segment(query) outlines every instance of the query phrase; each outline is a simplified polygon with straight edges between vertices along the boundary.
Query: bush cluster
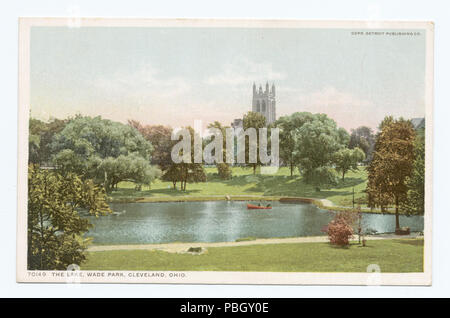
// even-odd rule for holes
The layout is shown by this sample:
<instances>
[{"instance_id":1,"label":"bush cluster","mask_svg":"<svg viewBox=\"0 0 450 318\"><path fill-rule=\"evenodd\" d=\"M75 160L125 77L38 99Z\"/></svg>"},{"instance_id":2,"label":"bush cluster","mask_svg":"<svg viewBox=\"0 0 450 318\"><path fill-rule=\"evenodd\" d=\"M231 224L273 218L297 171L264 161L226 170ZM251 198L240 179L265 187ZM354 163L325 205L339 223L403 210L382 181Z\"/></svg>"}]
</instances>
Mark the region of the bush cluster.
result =
<instances>
[{"instance_id":1,"label":"bush cluster","mask_svg":"<svg viewBox=\"0 0 450 318\"><path fill-rule=\"evenodd\" d=\"M349 241L352 237L354 232L353 226L355 222L357 217L355 213L348 211L344 211L346 212L341 212L337 214L332 221L328 224L327 229L328 236L331 244L342 246L348 245Z\"/></svg>"}]
</instances>

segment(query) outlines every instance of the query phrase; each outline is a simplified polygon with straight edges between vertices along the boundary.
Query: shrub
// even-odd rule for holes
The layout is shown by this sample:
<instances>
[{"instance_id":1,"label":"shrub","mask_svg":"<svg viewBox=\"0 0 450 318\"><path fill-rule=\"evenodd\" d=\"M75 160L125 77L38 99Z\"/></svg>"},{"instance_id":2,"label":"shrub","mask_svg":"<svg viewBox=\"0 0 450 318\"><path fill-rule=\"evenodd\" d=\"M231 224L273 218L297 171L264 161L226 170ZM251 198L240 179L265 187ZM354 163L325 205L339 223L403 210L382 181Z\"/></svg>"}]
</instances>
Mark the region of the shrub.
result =
<instances>
[{"instance_id":1,"label":"shrub","mask_svg":"<svg viewBox=\"0 0 450 318\"><path fill-rule=\"evenodd\" d=\"M333 220L328 224L327 229L328 236L331 244L342 246L348 245L350 239L353 235L354 231L353 226L355 222L356 218L355 213L349 211L345 211L337 214Z\"/></svg>"},{"instance_id":2,"label":"shrub","mask_svg":"<svg viewBox=\"0 0 450 318\"><path fill-rule=\"evenodd\" d=\"M337 180L336 175L333 168L328 167L321 167L313 169L308 169L304 171L304 179L307 184L311 184L315 187L316 191L320 191L321 188L326 188L337 184Z\"/></svg>"},{"instance_id":3,"label":"shrub","mask_svg":"<svg viewBox=\"0 0 450 318\"><path fill-rule=\"evenodd\" d=\"M202 247L190 247L188 250L189 253L201 253L202 251Z\"/></svg>"},{"instance_id":4,"label":"shrub","mask_svg":"<svg viewBox=\"0 0 450 318\"><path fill-rule=\"evenodd\" d=\"M218 175L220 179L227 180L232 178L232 173L231 169L229 165L225 163L218 163L217 166L218 171Z\"/></svg>"}]
</instances>

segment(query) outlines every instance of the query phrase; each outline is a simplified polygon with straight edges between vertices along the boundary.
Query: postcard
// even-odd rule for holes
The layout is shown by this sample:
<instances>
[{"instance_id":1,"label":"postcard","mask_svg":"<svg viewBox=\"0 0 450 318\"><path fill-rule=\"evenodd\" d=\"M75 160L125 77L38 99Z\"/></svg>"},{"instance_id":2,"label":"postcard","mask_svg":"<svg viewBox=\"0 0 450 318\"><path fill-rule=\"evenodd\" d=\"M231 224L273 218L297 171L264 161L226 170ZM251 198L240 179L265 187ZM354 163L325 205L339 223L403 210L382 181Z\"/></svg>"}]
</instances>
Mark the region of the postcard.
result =
<instances>
[{"instance_id":1,"label":"postcard","mask_svg":"<svg viewBox=\"0 0 450 318\"><path fill-rule=\"evenodd\" d=\"M17 282L66 283L286 284L303 285L431 285L432 209L433 55L434 26L432 22L326 21L272 20L62 18L20 18L19 23L19 124L17 242Z\"/></svg>"}]
</instances>

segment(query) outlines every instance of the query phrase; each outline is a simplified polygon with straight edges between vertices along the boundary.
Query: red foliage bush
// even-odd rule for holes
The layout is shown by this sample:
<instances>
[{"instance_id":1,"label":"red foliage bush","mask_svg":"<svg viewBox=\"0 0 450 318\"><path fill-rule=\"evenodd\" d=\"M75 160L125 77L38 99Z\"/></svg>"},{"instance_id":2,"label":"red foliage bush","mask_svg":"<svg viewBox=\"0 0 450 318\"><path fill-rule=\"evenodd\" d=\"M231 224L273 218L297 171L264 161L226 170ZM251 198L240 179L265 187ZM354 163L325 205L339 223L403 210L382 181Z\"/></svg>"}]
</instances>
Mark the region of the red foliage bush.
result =
<instances>
[{"instance_id":1,"label":"red foliage bush","mask_svg":"<svg viewBox=\"0 0 450 318\"><path fill-rule=\"evenodd\" d=\"M348 213L344 212L345 213L338 213L332 221L328 224L327 231L329 239L331 244L334 244L342 246L349 244L349 241L352 237L354 232L353 230L352 223L354 219L352 215Z\"/></svg>"}]
</instances>

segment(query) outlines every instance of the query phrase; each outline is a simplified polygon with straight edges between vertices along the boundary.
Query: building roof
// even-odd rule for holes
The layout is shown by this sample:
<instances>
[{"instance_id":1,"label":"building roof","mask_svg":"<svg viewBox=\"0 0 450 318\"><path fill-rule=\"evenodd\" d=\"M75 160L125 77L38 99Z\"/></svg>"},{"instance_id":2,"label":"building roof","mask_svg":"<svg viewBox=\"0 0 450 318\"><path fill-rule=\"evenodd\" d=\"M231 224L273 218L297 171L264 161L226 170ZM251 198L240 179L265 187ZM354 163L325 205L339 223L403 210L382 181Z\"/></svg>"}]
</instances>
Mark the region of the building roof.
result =
<instances>
[{"instance_id":1,"label":"building roof","mask_svg":"<svg viewBox=\"0 0 450 318\"><path fill-rule=\"evenodd\" d=\"M412 117L411 122L414 128L414 129L418 130L417 129L425 128L425 118L413 118Z\"/></svg>"}]
</instances>

